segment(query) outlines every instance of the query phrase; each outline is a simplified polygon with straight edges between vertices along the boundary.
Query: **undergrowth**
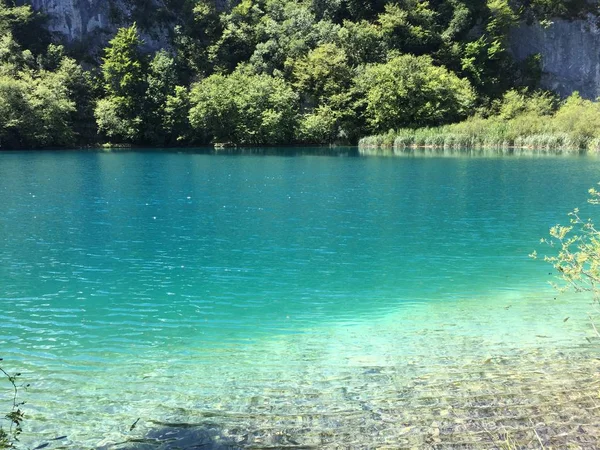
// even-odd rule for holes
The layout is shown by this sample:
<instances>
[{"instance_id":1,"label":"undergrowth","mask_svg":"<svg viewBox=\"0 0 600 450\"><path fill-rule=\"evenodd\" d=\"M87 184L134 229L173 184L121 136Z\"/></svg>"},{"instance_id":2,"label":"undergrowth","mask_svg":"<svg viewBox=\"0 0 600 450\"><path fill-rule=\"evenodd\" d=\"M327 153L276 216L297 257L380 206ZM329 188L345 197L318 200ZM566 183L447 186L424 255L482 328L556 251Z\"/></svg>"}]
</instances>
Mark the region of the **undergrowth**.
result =
<instances>
[{"instance_id":1,"label":"undergrowth","mask_svg":"<svg viewBox=\"0 0 600 450\"><path fill-rule=\"evenodd\" d=\"M576 92L561 103L549 93L541 92L530 94L526 92L513 90L508 92L485 113L479 112L462 122L437 127L407 128L392 130L383 135L368 136L360 140L359 147L363 149L392 148L399 151L412 148L426 147L440 149L464 149L489 148L505 152L523 149L558 153L563 152L600 152L600 104L580 97Z\"/></svg>"}]
</instances>

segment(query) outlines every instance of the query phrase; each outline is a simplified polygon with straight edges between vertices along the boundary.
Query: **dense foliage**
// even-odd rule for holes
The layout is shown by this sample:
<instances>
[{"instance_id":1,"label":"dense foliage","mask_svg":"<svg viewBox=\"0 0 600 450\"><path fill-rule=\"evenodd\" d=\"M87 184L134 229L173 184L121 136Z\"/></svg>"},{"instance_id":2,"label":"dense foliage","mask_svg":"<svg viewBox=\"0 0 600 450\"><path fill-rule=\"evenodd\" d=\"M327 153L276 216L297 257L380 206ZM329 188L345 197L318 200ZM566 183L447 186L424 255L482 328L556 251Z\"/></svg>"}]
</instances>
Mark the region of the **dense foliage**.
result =
<instances>
[{"instance_id":1,"label":"dense foliage","mask_svg":"<svg viewBox=\"0 0 600 450\"><path fill-rule=\"evenodd\" d=\"M165 8L149 10L142 1L130 0L132 16L141 21L119 30L94 65L86 58L85 70L62 46L50 43L42 25L43 17L8 0L0 0L0 148L68 146L103 143L153 145L185 145L221 142L261 144L355 142L362 135L409 127L438 126L464 119L475 106L487 107L515 87L534 87L539 71L535 59L518 66L507 51L507 31L521 19L541 20L555 14L573 16L586 12L587 2L544 0L517 1L499 0L233 0L226 11L217 11L214 0L165 0ZM152 54L145 53L140 31L160 22L171 25L171 47Z\"/></svg>"},{"instance_id":2,"label":"dense foliage","mask_svg":"<svg viewBox=\"0 0 600 450\"><path fill-rule=\"evenodd\" d=\"M551 94L540 92L530 94L525 91L510 90L501 99L494 101L488 110L478 113L464 121L439 127L403 128L383 134L363 138L359 145L364 148L393 147L397 149L416 147L461 148L494 148L507 150L526 149L553 151L600 151L600 103L582 99L577 92L561 102Z\"/></svg>"},{"instance_id":3,"label":"dense foliage","mask_svg":"<svg viewBox=\"0 0 600 450\"><path fill-rule=\"evenodd\" d=\"M36 29L36 17L28 6L17 7L7 6L4 0L0 0L0 148L67 146L76 145L85 134L92 120L91 109L94 100L90 74L82 69L73 59L65 56L63 47L52 44L48 45L43 53L36 55L31 50L39 43L22 30L28 26Z\"/></svg>"},{"instance_id":4,"label":"dense foliage","mask_svg":"<svg viewBox=\"0 0 600 450\"><path fill-rule=\"evenodd\" d=\"M431 58L427 56L402 55L392 59L388 63L369 65L357 80L356 85L364 101L364 114L368 127L373 130L382 131L397 128L402 125L438 125L442 123L456 120L467 115L475 100L475 95L469 81L460 78L445 68L433 65Z\"/></svg>"},{"instance_id":5,"label":"dense foliage","mask_svg":"<svg viewBox=\"0 0 600 450\"><path fill-rule=\"evenodd\" d=\"M204 135L202 140L216 139L222 142L232 141L243 144L279 144L293 141L298 97L283 78L262 74L257 74L246 68L240 67L230 75L214 74L194 85L191 94L190 122L193 128Z\"/></svg>"},{"instance_id":6,"label":"dense foliage","mask_svg":"<svg viewBox=\"0 0 600 450\"><path fill-rule=\"evenodd\" d=\"M183 87L177 85L179 75L174 57L164 50L159 51L150 59L140 51L141 42L136 27L122 28L110 42L102 66L105 96L97 101L95 115L99 132L109 138L122 143L136 143L154 145L165 145L177 140L179 133L186 133L178 129L188 112L188 107L181 110L181 106L187 106L187 93ZM172 117L177 113L182 117Z\"/></svg>"}]
</instances>

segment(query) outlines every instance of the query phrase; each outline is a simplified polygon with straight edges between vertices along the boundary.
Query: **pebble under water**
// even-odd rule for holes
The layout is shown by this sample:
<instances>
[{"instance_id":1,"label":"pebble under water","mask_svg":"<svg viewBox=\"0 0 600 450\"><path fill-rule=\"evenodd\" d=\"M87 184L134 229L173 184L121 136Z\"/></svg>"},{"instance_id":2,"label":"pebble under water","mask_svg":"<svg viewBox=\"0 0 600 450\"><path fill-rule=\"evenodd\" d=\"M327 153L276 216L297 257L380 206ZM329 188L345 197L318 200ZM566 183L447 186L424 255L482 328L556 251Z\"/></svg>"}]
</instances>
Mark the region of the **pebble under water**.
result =
<instances>
[{"instance_id":1,"label":"pebble under water","mask_svg":"<svg viewBox=\"0 0 600 450\"><path fill-rule=\"evenodd\" d=\"M567 213L577 206L590 218L598 214L585 204L588 189L598 183L600 160L589 157L503 157L481 158L211 155L193 151L71 152L28 152L0 153L0 282L0 355L6 370L22 372L21 380L32 385L19 396L27 402L22 443L26 447L118 449L239 448L597 448L600 399L598 340L591 325L599 312L588 295L555 292L547 283L555 278L551 267L527 254L553 251L538 244L554 223L568 223ZM8 385L0 391L0 405L11 408Z\"/></svg>"}]
</instances>

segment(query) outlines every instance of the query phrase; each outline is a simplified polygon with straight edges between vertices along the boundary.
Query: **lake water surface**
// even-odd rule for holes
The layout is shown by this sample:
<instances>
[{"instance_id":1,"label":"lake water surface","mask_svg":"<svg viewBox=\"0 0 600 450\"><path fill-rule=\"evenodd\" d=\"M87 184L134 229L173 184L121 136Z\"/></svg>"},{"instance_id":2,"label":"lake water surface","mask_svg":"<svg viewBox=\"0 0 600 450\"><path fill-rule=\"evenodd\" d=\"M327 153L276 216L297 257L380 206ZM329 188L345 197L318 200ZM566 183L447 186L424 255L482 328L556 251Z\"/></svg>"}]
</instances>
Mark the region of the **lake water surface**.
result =
<instances>
[{"instance_id":1,"label":"lake water surface","mask_svg":"<svg viewBox=\"0 0 600 450\"><path fill-rule=\"evenodd\" d=\"M519 414L537 414L556 403L557 382L565 395L587 387L598 389L582 361L597 350L587 314L595 311L588 296L558 296L547 283L553 279L551 266L527 257L532 250L547 251L538 243L552 224L568 222L567 212L580 205L587 215L596 213L585 206L588 189L600 181L600 159L585 157L402 157L260 156L145 151L113 152L0 152L0 321L0 356L6 369L21 371L30 388L22 394L27 414L22 441L31 446L49 442L52 448L187 448L202 442L209 448L238 447L419 446L442 442L481 446L489 433L483 424L501 396L520 411L503 413L502 427ZM8 385L0 398L8 408Z\"/></svg>"}]
</instances>

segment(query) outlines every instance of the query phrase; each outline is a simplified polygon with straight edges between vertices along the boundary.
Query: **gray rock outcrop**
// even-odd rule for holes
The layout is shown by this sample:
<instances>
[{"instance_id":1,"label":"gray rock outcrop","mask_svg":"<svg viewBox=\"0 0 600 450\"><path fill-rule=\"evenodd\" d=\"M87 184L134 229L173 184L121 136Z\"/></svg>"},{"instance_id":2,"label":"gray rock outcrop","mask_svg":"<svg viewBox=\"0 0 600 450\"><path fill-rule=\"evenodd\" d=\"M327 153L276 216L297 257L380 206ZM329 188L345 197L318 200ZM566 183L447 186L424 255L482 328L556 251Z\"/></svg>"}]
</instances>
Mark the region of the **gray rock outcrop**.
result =
<instances>
[{"instance_id":1,"label":"gray rock outcrop","mask_svg":"<svg viewBox=\"0 0 600 450\"><path fill-rule=\"evenodd\" d=\"M48 23L50 31L59 33L68 41L73 41L81 39L85 36L98 31L109 30L112 26L109 16L110 16L111 2L99 0L34 0L26 1L22 0L18 3L25 4L30 3L34 9L48 14Z\"/></svg>"},{"instance_id":2,"label":"gray rock outcrop","mask_svg":"<svg viewBox=\"0 0 600 450\"><path fill-rule=\"evenodd\" d=\"M80 41L98 41L98 46L106 44L107 39L113 35L119 27L130 25L141 13L135 7L136 2L131 0L16 0L17 4L30 4L34 10L47 14L49 30L59 35L61 39L69 43ZM174 26L177 16L166 8L163 0L146 0L143 4L145 11L160 10L168 14L162 16L171 16L172 22L151 23L151 29L142 29L142 36L148 48L152 50L168 46L168 38L169 30ZM224 10L228 8L230 4L235 4L238 0L214 0L217 10Z\"/></svg>"},{"instance_id":3,"label":"gray rock outcrop","mask_svg":"<svg viewBox=\"0 0 600 450\"><path fill-rule=\"evenodd\" d=\"M72 43L84 41L89 48L103 48L114 35L119 27L128 26L136 20L135 9L130 1L124 0L17 0L17 4L30 4L34 10L42 12L47 15L49 30L59 36L61 41L68 43ZM173 24L165 23L157 24L150 29L142 28L141 35L147 50L155 50L169 46L169 30ZM147 8L165 8L161 0L147 0L150 5L146 5Z\"/></svg>"},{"instance_id":4,"label":"gray rock outcrop","mask_svg":"<svg viewBox=\"0 0 600 450\"><path fill-rule=\"evenodd\" d=\"M533 54L539 53L542 58L542 87L555 91L564 97L577 90L584 98L595 99L600 96L600 31L596 22L597 18L591 17L587 20L570 21L557 19L547 26L536 23L530 25L524 24L512 30L510 37L511 50L516 59L522 60Z\"/></svg>"}]
</instances>

